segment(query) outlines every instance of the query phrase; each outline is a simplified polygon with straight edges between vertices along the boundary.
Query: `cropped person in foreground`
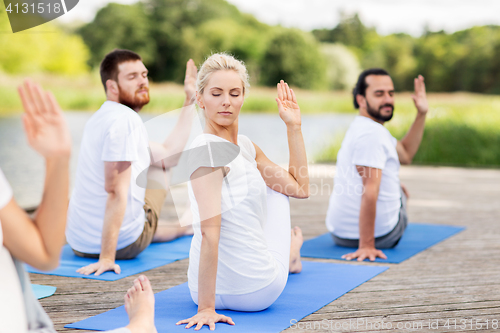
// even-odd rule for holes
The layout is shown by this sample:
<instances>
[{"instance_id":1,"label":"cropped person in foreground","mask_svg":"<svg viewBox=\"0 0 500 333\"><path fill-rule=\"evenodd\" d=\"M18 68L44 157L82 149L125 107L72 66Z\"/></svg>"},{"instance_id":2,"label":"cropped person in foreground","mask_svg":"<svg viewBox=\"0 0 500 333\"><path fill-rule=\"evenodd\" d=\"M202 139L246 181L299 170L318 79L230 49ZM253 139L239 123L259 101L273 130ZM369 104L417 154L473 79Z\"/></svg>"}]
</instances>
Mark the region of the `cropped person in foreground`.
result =
<instances>
[{"instance_id":1,"label":"cropped person in foreground","mask_svg":"<svg viewBox=\"0 0 500 333\"><path fill-rule=\"evenodd\" d=\"M53 95L44 91L29 80L19 90L24 109L23 121L28 142L32 148L44 157L46 164L46 174L43 198L34 218L29 217L18 205L13 197L12 189L0 169L0 332L17 333L31 332L36 333L55 333L52 323L33 293L28 275L24 269L24 262L40 270L50 270L58 267L61 250L65 242L64 230L66 225L69 184L69 163L71 148L71 141L69 131L62 113ZM129 326L112 331L116 333L155 333L154 320L154 297L149 281L144 275L135 280L125 296L125 305L130 321Z\"/></svg>"},{"instance_id":2,"label":"cropped person in foreground","mask_svg":"<svg viewBox=\"0 0 500 333\"><path fill-rule=\"evenodd\" d=\"M334 190L330 198L326 221L326 225L337 245L359 249L342 257L348 260L357 259L361 261L367 258L373 262L377 256L386 260L385 254L380 249L391 248L397 245L405 230L408 222L406 207L408 193L405 187L400 184L399 174L400 164L410 164L419 148L423 135L428 108L424 79L421 75L414 80L415 91L412 96L417 112L416 118L405 137L399 142L383 125L392 118L394 113L394 85L388 73L382 69L368 69L361 73L353 91L354 107L359 110L359 114L349 127L337 156L337 167L334 184Z\"/></svg>"}]
</instances>

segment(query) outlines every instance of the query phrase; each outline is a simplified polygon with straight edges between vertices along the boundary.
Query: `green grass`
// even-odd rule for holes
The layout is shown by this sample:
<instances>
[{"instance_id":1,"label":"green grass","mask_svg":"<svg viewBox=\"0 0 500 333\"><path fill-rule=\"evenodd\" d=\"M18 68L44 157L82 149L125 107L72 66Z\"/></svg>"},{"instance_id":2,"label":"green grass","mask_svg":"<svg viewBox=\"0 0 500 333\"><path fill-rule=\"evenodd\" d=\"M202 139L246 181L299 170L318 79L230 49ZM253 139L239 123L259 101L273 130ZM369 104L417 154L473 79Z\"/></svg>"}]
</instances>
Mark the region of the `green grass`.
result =
<instances>
[{"instance_id":1,"label":"green grass","mask_svg":"<svg viewBox=\"0 0 500 333\"><path fill-rule=\"evenodd\" d=\"M470 94L466 93L454 93L452 94L429 94L430 109L422 142L413 162L414 164L463 166L478 167L500 167L500 96ZM404 137L414 119L416 111L408 94L404 94L396 100L396 110L394 118L386 125L389 130L396 138L400 139ZM334 163L344 135L339 135L331 145L316 157L317 161Z\"/></svg>"}]
</instances>

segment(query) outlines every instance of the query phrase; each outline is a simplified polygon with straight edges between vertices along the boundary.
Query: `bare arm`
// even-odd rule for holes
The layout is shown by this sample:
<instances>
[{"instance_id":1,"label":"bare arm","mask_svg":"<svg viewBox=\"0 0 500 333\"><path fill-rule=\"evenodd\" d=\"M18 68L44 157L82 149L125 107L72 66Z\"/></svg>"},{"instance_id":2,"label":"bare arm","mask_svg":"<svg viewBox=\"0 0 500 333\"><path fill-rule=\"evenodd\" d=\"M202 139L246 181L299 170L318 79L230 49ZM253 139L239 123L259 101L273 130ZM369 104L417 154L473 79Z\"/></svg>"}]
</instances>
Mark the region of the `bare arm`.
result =
<instances>
[{"instance_id":1,"label":"bare arm","mask_svg":"<svg viewBox=\"0 0 500 333\"><path fill-rule=\"evenodd\" d=\"M415 79L414 86L415 84L415 92L412 96L415 105L417 109L417 115L415 120L405 137L399 142L398 141L397 149L400 161L403 164L410 164L418 150L422 139L425 126L425 120L428 110L428 104L426 94L424 79L420 74L419 77Z\"/></svg>"},{"instance_id":2,"label":"bare arm","mask_svg":"<svg viewBox=\"0 0 500 333\"><path fill-rule=\"evenodd\" d=\"M361 177L363 184L363 192L361 200L359 223L359 231L360 235L359 242L359 247L356 252L347 254L341 257L349 260L357 258L359 262L367 258L374 262L376 257L386 258L382 251L375 249L375 238L374 233L375 229L376 207L382 175L382 170L363 166L356 166L357 170Z\"/></svg>"},{"instance_id":3,"label":"bare arm","mask_svg":"<svg viewBox=\"0 0 500 333\"><path fill-rule=\"evenodd\" d=\"M177 165L178 161L190 135L191 127L194 114L195 114L194 99L196 88L197 69L193 60L191 59L187 62L186 69L186 74L184 83L184 87L186 98L179 118L174 128L163 143L150 142L149 144L154 161L153 166L161 168L169 168Z\"/></svg>"},{"instance_id":4,"label":"bare arm","mask_svg":"<svg viewBox=\"0 0 500 333\"><path fill-rule=\"evenodd\" d=\"M77 272L87 275L95 272L96 276L101 274L109 270L114 270L118 275L121 271L120 267L115 262L116 251L118 240L119 232L124 218L127 205L127 195L130 184L131 170L131 162L124 161L122 162L104 162L105 166L105 189L108 194L106 205L101 242L101 252L98 262L81 268Z\"/></svg>"},{"instance_id":5,"label":"bare arm","mask_svg":"<svg viewBox=\"0 0 500 333\"><path fill-rule=\"evenodd\" d=\"M235 325L231 318L217 314L215 310L216 284L218 257L218 250L221 226L221 194L223 178L225 172L223 168L211 168L203 167L196 170L191 177L191 182L193 190L199 209L201 224L202 244L201 242L199 269L198 284L198 313L191 318L179 321L177 324L187 324L186 329L196 325L195 331L199 329L204 325L208 325L211 330L215 329L215 323L220 322L224 322Z\"/></svg>"},{"instance_id":6,"label":"bare arm","mask_svg":"<svg viewBox=\"0 0 500 333\"><path fill-rule=\"evenodd\" d=\"M5 247L17 258L40 270L49 270L57 267L61 249L65 241L64 233L66 224L69 184L69 160L71 149L71 141L69 131L59 106L51 93L44 92L39 86L27 80L23 87L19 87L19 92L25 111L23 119L26 135L30 146L43 156L46 161L46 176L43 197L36 216L33 220L21 209L13 198L0 212Z\"/></svg>"},{"instance_id":7,"label":"bare arm","mask_svg":"<svg viewBox=\"0 0 500 333\"><path fill-rule=\"evenodd\" d=\"M277 102L280 116L287 126L287 132L290 158L288 172L268 159L259 147L254 144L256 151L256 160L258 168L267 185L274 190L288 196L299 198L308 198L310 193L309 186L309 180L307 159L305 147L301 129L300 110L294 93L285 82L281 81L277 86L278 94Z\"/></svg>"},{"instance_id":8,"label":"bare arm","mask_svg":"<svg viewBox=\"0 0 500 333\"><path fill-rule=\"evenodd\" d=\"M198 304L198 312L202 311L206 309L211 309L215 311L215 292L218 257L218 249L221 225L221 192L223 177L222 169L215 170L215 168L201 168L193 173L192 180L193 191L199 206L202 240L200 254L200 262L198 284L198 291L199 297Z\"/></svg>"},{"instance_id":9,"label":"bare arm","mask_svg":"<svg viewBox=\"0 0 500 333\"><path fill-rule=\"evenodd\" d=\"M42 201L38 208L36 217L33 221L17 204L13 198L0 212L4 237L4 244L14 257L38 269L45 270L55 269L58 265L61 249L65 242L65 233L69 180L69 158L63 158L55 160L47 160L46 167L46 188L44 192Z\"/></svg>"}]
</instances>

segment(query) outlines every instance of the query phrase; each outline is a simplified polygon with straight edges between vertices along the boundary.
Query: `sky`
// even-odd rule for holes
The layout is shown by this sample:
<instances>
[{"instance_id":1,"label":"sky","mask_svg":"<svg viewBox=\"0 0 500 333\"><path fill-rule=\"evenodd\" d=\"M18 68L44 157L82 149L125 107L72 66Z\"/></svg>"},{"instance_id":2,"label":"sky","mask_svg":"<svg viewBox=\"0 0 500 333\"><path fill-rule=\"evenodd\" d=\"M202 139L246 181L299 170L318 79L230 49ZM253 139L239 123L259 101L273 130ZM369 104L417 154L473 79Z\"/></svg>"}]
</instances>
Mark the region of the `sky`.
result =
<instances>
[{"instance_id":1,"label":"sky","mask_svg":"<svg viewBox=\"0 0 500 333\"><path fill-rule=\"evenodd\" d=\"M348 14L359 13L364 25L374 26L380 34L388 34L398 32L405 32L418 37L427 25L431 31L443 30L451 32L468 28L477 25L495 24L500 26L500 0L494 0L227 0L232 4L236 5L241 11L252 14L261 21L273 25L279 24L289 27L296 27L305 30L311 30L317 28L334 28L339 21L341 11ZM70 12L59 19L64 22L70 22L76 20L90 22L97 10L110 2L115 2L129 4L138 0L80 0L79 4Z\"/></svg>"}]
</instances>

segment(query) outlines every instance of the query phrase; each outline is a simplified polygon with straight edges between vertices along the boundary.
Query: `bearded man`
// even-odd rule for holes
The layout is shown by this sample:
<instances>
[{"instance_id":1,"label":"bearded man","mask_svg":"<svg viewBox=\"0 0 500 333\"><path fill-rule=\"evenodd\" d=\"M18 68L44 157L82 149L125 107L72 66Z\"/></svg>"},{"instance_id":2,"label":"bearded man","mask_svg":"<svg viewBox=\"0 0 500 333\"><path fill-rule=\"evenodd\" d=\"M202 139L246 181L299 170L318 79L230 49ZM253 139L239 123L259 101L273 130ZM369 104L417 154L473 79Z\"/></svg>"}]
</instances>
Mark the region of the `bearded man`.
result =
<instances>
[{"instance_id":1,"label":"bearded man","mask_svg":"<svg viewBox=\"0 0 500 333\"><path fill-rule=\"evenodd\" d=\"M119 274L121 270L114 260L134 258L152 242L169 241L193 231L189 227L167 226L159 223L159 214L166 196L166 187L155 186L151 187L138 184L138 177L145 171L148 175L154 171L163 173L178 162L178 158L165 159L155 165L152 156L180 156L189 136L194 108L193 104L197 71L193 61L188 60L184 87L186 98L178 122L163 144L149 142L143 122L137 113L149 102L149 91L148 72L139 55L131 51L117 49L106 55L100 66L100 73L107 99L98 111L94 113L85 125L79 155L74 188L69 205L66 239L77 256L99 259L95 262L76 271L86 275L94 273L98 275L109 270Z\"/></svg>"},{"instance_id":2,"label":"bearded man","mask_svg":"<svg viewBox=\"0 0 500 333\"><path fill-rule=\"evenodd\" d=\"M414 80L415 91L412 96L417 112L416 119L404 138L398 142L383 125L393 117L394 107L394 85L387 71L380 69L369 69L362 72L353 91L354 107L359 110L359 114L349 127L337 156L337 166L334 184L334 190L330 198L326 221L326 225L336 245L357 248L357 251L342 256L348 260L357 259L361 261L367 258L372 261L377 257L386 259L385 254L378 249L391 248L397 245L406 228L408 221L406 209L407 191L400 183L399 174L400 164L410 164L418 149L422 139L428 107L424 79L421 75Z\"/></svg>"}]
</instances>

